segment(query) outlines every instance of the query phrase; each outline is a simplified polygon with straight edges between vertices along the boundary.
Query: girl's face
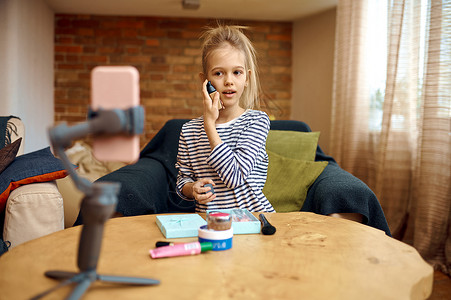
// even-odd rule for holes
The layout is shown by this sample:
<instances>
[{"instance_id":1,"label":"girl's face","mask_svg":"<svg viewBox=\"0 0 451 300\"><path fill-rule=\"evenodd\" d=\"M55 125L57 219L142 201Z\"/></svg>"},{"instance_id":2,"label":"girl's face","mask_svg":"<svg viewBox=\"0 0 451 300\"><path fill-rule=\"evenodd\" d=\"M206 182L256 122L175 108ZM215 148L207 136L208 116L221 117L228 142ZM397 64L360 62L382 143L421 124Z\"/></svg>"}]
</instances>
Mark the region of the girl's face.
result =
<instances>
[{"instance_id":1,"label":"girl's face","mask_svg":"<svg viewBox=\"0 0 451 300\"><path fill-rule=\"evenodd\" d=\"M226 109L232 107L239 107L239 101L248 82L248 73L251 71L247 71L245 67L245 58L243 53L239 50L226 43L222 46L214 50L209 56L207 70L207 77L219 93L222 101Z\"/></svg>"}]
</instances>

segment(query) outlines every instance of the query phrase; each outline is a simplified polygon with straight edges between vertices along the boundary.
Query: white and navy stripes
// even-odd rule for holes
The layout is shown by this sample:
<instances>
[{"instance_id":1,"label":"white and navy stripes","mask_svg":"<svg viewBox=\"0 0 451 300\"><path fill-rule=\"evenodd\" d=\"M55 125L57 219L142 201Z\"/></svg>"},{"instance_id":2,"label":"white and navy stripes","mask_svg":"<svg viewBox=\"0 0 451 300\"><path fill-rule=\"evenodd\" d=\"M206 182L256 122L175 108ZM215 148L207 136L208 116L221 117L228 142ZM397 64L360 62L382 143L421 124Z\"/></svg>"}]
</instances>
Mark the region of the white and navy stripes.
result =
<instances>
[{"instance_id":1,"label":"white and navy stripes","mask_svg":"<svg viewBox=\"0 0 451 300\"><path fill-rule=\"evenodd\" d=\"M206 204L200 204L196 202L196 212L204 212L208 209L219 209L244 208L254 212L274 212L275 210L262 192L266 180L268 164L268 157L265 150L266 140L270 125L269 117L263 112L255 110L248 110L237 118L227 123L217 125L216 128L220 137L223 142L211 150L207 135L204 129L203 117L196 118L183 125L180 137L176 167L178 171L177 184L176 188L179 196L186 200L192 200L183 195L181 191L185 184L203 178L211 178L215 183L214 190L216 195L216 199Z\"/></svg>"}]
</instances>

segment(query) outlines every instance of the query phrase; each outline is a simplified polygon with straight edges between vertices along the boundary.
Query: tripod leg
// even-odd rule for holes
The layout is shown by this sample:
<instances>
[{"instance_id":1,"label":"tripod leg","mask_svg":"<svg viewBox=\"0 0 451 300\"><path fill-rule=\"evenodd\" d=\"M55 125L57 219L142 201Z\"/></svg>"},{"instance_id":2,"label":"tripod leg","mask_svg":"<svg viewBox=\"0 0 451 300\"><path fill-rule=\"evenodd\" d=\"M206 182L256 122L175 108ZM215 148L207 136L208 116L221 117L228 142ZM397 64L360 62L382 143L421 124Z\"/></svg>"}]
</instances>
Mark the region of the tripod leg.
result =
<instances>
[{"instance_id":1,"label":"tripod leg","mask_svg":"<svg viewBox=\"0 0 451 300\"><path fill-rule=\"evenodd\" d=\"M85 277L82 281L78 283L78 284L74 289L71 294L67 299L68 300L77 300L81 298L87 289L88 289L92 282L92 279L89 277Z\"/></svg>"},{"instance_id":2,"label":"tripod leg","mask_svg":"<svg viewBox=\"0 0 451 300\"><path fill-rule=\"evenodd\" d=\"M86 275L82 274L73 272L59 271L48 271L44 273L48 277L54 279L65 279L57 285L31 298L31 300L37 300L64 286L82 281L83 277Z\"/></svg>"},{"instance_id":3,"label":"tripod leg","mask_svg":"<svg viewBox=\"0 0 451 300\"><path fill-rule=\"evenodd\" d=\"M158 280L148 278L132 277L114 276L106 275L102 275L98 274L97 276L98 280L108 282L119 283L131 285L157 285L161 282Z\"/></svg>"},{"instance_id":4,"label":"tripod leg","mask_svg":"<svg viewBox=\"0 0 451 300\"><path fill-rule=\"evenodd\" d=\"M62 271L55 270L49 270L51 271L47 271L43 274L48 277L54 279L67 279L75 277L75 276L80 273L76 272Z\"/></svg>"}]
</instances>

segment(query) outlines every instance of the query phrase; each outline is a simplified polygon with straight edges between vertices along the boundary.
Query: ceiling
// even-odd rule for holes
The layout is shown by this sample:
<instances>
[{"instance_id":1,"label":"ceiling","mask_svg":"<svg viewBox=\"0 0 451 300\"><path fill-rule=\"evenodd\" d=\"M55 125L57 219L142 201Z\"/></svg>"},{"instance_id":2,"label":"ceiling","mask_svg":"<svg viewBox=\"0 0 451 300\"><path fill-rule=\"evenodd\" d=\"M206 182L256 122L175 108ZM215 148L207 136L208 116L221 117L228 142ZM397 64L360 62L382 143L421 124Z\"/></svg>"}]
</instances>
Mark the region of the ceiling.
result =
<instances>
[{"instance_id":1,"label":"ceiling","mask_svg":"<svg viewBox=\"0 0 451 300\"><path fill-rule=\"evenodd\" d=\"M336 6L338 0L184 0L187 1L199 1L200 5L199 9L183 9L182 4L182 0L45 0L49 6L56 13L79 14L112 15L125 15L179 17L208 18L223 19L237 19L271 21L294 21L301 18L330 9Z\"/></svg>"}]
</instances>

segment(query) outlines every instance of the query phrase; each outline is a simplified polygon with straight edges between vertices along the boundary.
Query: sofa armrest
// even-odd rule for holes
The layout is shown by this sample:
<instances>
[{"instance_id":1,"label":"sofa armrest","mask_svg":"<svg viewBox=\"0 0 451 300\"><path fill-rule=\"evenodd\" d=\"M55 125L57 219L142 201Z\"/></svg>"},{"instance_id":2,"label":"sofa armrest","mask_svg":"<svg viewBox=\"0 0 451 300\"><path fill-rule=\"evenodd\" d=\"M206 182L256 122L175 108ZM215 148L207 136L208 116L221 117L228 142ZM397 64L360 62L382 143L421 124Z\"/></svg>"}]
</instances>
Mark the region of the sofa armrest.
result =
<instances>
[{"instance_id":1,"label":"sofa armrest","mask_svg":"<svg viewBox=\"0 0 451 300\"><path fill-rule=\"evenodd\" d=\"M166 173L162 164L153 159L145 158L140 158L136 164L126 166L102 177L97 181L111 181L121 183L121 188L118 197L118 203L116 211L126 216L145 214L163 213L168 211L167 201L166 200L168 192L168 183L166 179Z\"/></svg>"},{"instance_id":2,"label":"sofa armrest","mask_svg":"<svg viewBox=\"0 0 451 300\"><path fill-rule=\"evenodd\" d=\"M63 200L54 181L49 182L36 183L24 185L12 191L7 201L5 212L5 218L3 232L3 240L11 242L11 247L14 247L22 243L60 230L64 229L64 219Z\"/></svg>"},{"instance_id":3,"label":"sofa armrest","mask_svg":"<svg viewBox=\"0 0 451 300\"><path fill-rule=\"evenodd\" d=\"M328 215L334 213L361 213L364 217L364 223L370 226L384 231L387 235L391 236L391 234L382 209L377 198L370 188L362 181L348 172L342 169L335 162L329 162L328 165L308 190L307 196L301 211L308 211L324 215Z\"/></svg>"}]
</instances>

